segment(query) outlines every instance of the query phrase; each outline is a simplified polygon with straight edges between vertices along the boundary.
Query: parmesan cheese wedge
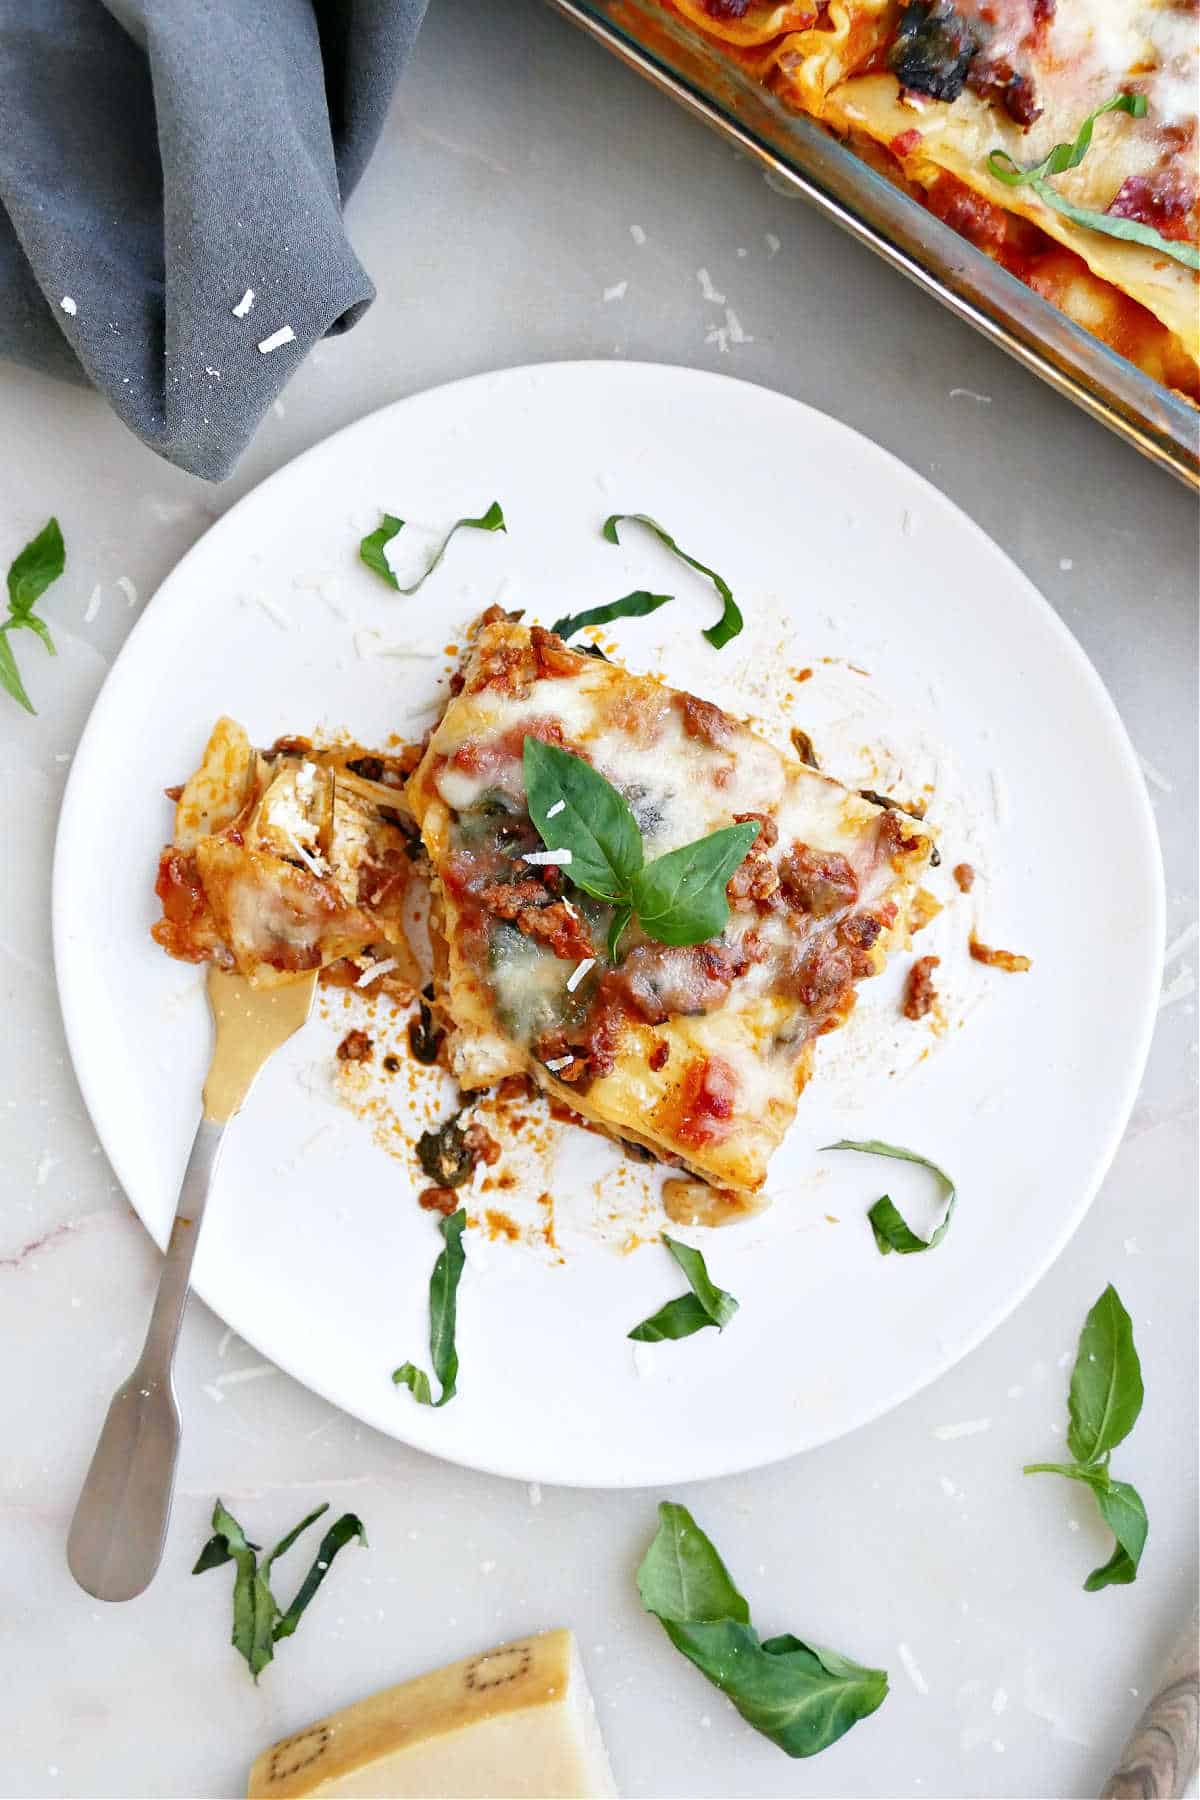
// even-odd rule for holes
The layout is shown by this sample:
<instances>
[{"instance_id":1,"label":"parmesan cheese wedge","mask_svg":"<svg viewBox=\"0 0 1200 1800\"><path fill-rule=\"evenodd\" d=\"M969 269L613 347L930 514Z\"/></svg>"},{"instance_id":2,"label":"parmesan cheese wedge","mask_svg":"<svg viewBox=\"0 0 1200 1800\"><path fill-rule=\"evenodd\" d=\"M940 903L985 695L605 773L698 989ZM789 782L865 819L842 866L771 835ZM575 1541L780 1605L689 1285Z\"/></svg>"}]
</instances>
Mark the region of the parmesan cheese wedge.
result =
<instances>
[{"instance_id":1,"label":"parmesan cheese wedge","mask_svg":"<svg viewBox=\"0 0 1200 1800\"><path fill-rule=\"evenodd\" d=\"M501 1646L373 1695L272 1746L257 1759L249 1775L248 1800L287 1800L294 1796L332 1796L373 1800L615 1800L615 1788L574 1637L565 1629Z\"/></svg>"}]
</instances>

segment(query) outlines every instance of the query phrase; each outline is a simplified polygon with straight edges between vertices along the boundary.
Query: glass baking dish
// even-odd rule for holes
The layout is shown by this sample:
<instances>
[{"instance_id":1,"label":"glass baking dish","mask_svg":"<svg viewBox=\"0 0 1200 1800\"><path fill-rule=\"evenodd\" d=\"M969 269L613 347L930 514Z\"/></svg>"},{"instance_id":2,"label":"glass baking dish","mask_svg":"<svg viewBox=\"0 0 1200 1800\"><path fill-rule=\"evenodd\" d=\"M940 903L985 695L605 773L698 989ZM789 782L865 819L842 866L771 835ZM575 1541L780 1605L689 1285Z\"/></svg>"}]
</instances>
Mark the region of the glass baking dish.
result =
<instances>
[{"instance_id":1,"label":"glass baking dish","mask_svg":"<svg viewBox=\"0 0 1200 1800\"><path fill-rule=\"evenodd\" d=\"M681 18L645 0L549 0L551 4L652 83L773 172L775 178L803 194L891 264L1063 394L1193 488L1200 491L1200 413L1181 396L1171 392L1073 322L802 114L792 111Z\"/></svg>"}]
</instances>

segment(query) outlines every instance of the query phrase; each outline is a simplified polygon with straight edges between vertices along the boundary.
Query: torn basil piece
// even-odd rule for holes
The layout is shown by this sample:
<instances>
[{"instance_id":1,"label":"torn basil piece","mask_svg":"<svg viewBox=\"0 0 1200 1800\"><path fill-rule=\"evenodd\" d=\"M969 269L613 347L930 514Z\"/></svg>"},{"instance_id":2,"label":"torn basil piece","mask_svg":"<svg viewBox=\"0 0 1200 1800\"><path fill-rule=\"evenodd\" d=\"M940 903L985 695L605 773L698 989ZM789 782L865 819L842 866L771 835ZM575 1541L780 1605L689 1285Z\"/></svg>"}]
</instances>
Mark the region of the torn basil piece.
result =
<instances>
[{"instance_id":1,"label":"torn basil piece","mask_svg":"<svg viewBox=\"0 0 1200 1800\"><path fill-rule=\"evenodd\" d=\"M662 1241L685 1274L692 1291L669 1302L627 1334L631 1340L643 1342L652 1342L683 1339L706 1327L723 1330L738 1310L738 1302L731 1294L715 1286L709 1277L704 1258L700 1251L663 1233Z\"/></svg>"},{"instance_id":2,"label":"torn basil piece","mask_svg":"<svg viewBox=\"0 0 1200 1800\"><path fill-rule=\"evenodd\" d=\"M468 528L491 532L508 530L499 502L493 502L480 517L463 517L456 521L436 549L421 575L412 585L402 586L393 571L385 553L386 546L405 528L406 520L387 513L383 514L380 526L360 541L360 560L396 591L405 596L414 595L440 564L453 538L460 529Z\"/></svg>"},{"instance_id":3,"label":"torn basil piece","mask_svg":"<svg viewBox=\"0 0 1200 1800\"><path fill-rule=\"evenodd\" d=\"M286 1612L281 1611L270 1586L271 1567L328 1508L328 1502L319 1506L283 1537L259 1566L259 1546L247 1539L239 1523L217 1499L212 1518L213 1534L201 1551L191 1573L199 1574L233 1560L235 1567L232 1644L244 1658L256 1683L263 1669L273 1660L275 1643L295 1632L306 1608L324 1580L337 1553L356 1537L365 1549L368 1541L361 1521L355 1514L345 1513L324 1535L309 1571Z\"/></svg>"},{"instance_id":4,"label":"torn basil piece","mask_svg":"<svg viewBox=\"0 0 1200 1800\"><path fill-rule=\"evenodd\" d=\"M842 1140L822 1147L824 1151L843 1150L888 1157L913 1163L928 1169L936 1178L947 1205L941 1221L928 1239L923 1239L911 1230L888 1195L883 1195L870 1209L867 1215L880 1253L914 1254L935 1248L942 1242L949 1228L957 1200L955 1185L938 1165L918 1153L877 1140Z\"/></svg>"},{"instance_id":5,"label":"torn basil piece","mask_svg":"<svg viewBox=\"0 0 1200 1800\"><path fill-rule=\"evenodd\" d=\"M618 526L629 521L640 524L655 534L661 543L682 561L711 581L723 603L721 616L717 622L703 631L704 637L718 650L744 629L744 621L728 583L715 571L683 551L672 536L653 518L642 513L611 514L602 526L602 534L607 541L615 545L619 544Z\"/></svg>"},{"instance_id":6,"label":"torn basil piece","mask_svg":"<svg viewBox=\"0 0 1200 1800\"><path fill-rule=\"evenodd\" d=\"M889 1692L886 1671L863 1667L840 1655L787 1634L761 1641L750 1620L749 1609L716 1550L685 1507L664 1501L659 1507L659 1527L638 1571L638 1586L644 1606L659 1619L675 1647L729 1698L746 1722L790 1756L800 1758L819 1754L879 1707Z\"/></svg>"},{"instance_id":7,"label":"torn basil piece","mask_svg":"<svg viewBox=\"0 0 1200 1800\"><path fill-rule=\"evenodd\" d=\"M1200 250L1190 243L1167 238L1155 228L1140 221L1079 206L1049 185L1049 177L1075 169L1084 159L1091 145L1095 121L1106 113L1119 111L1137 119L1145 116L1149 107L1145 95L1121 91L1088 115L1072 143L1059 143L1035 165L1022 169L1004 148L992 149L987 158L988 172L1009 188L1029 185L1044 204L1083 228L1121 240L1137 242L1192 269L1200 271Z\"/></svg>"},{"instance_id":8,"label":"torn basil piece","mask_svg":"<svg viewBox=\"0 0 1200 1800\"><path fill-rule=\"evenodd\" d=\"M648 616L675 598L671 595L657 595L638 589L613 602L602 605L559 619L550 627L551 631L565 640L586 627L608 623L622 618Z\"/></svg>"},{"instance_id":9,"label":"torn basil piece","mask_svg":"<svg viewBox=\"0 0 1200 1800\"><path fill-rule=\"evenodd\" d=\"M462 1208L439 1221L445 1247L435 1261L429 1289L431 1362L442 1389L440 1397L434 1402L428 1374L410 1361L393 1371L392 1380L396 1385L406 1385L417 1403L440 1408L454 1397L459 1364L456 1347L456 1312L458 1287L465 1261L465 1252L462 1240L466 1222L466 1210Z\"/></svg>"}]
</instances>

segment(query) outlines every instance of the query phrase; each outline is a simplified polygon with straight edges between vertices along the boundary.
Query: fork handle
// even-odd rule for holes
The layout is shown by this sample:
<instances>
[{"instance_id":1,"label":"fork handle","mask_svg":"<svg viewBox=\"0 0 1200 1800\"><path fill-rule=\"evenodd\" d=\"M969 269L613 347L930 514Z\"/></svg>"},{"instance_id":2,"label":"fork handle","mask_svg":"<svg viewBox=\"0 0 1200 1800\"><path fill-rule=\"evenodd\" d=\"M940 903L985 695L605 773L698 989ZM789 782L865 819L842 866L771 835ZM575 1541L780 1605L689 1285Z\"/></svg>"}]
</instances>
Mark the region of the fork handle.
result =
<instances>
[{"instance_id":1,"label":"fork handle","mask_svg":"<svg viewBox=\"0 0 1200 1800\"><path fill-rule=\"evenodd\" d=\"M189 1290L191 1270L204 1213L223 1138L224 1126L203 1117L198 1127L186 1167L138 1370L168 1382Z\"/></svg>"},{"instance_id":2,"label":"fork handle","mask_svg":"<svg viewBox=\"0 0 1200 1800\"><path fill-rule=\"evenodd\" d=\"M133 1373L113 1397L80 1495L68 1538L67 1561L77 1582L96 1598L113 1601L133 1598L147 1587L160 1564L171 1507L181 1429L171 1370L189 1288L190 1273L205 1206L223 1138L223 1126L202 1119L190 1153L143 1350Z\"/></svg>"}]
</instances>

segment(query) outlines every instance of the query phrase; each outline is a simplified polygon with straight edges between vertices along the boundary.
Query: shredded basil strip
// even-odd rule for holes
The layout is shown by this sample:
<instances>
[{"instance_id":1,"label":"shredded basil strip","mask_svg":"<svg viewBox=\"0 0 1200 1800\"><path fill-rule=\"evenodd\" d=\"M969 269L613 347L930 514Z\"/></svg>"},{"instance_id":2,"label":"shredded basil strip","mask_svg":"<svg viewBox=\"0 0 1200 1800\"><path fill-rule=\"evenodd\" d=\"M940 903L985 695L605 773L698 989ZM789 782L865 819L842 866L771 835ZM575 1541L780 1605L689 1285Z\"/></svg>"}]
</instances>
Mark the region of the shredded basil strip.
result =
<instances>
[{"instance_id":1,"label":"shredded basil strip","mask_svg":"<svg viewBox=\"0 0 1200 1800\"><path fill-rule=\"evenodd\" d=\"M551 631L565 640L586 627L605 624L620 618L648 616L674 599L674 595L657 595L644 590L636 590L613 602L602 605L559 619L550 627Z\"/></svg>"},{"instance_id":2,"label":"shredded basil strip","mask_svg":"<svg viewBox=\"0 0 1200 1800\"><path fill-rule=\"evenodd\" d=\"M1111 1559L1088 1576L1083 1586L1089 1592L1134 1582L1149 1530L1145 1506L1133 1485L1113 1479L1108 1469L1112 1450L1129 1435L1140 1414L1145 1394L1140 1362L1133 1340L1132 1322L1113 1285L1109 1283L1088 1314L1080 1337L1069 1389L1067 1446L1075 1462L1026 1464L1023 1473L1053 1473L1090 1486L1102 1517L1113 1532L1116 1544Z\"/></svg>"},{"instance_id":3,"label":"shredded basil strip","mask_svg":"<svg viewBox=\"0 0 1200 1800\"><path fill-rule=\"evenodd\" d=\"M663 1501L658 1507L659 1528L638 1570L637 1582L644 1606L659 1619L672 1643L710 1682L726 1694L746 1722L793 1758L818 1755L881 1705L889 1690L886 1671L862 1667L837 1653L786 1634L762 1641L751 1623L748 1606L713 1545L684 1506Z\"/></svg>"},{"instance_id":4,"label":"shredded basil strip","mask_svg":"<svg viewBox=\"0 0 1200 1800\"><path fill-rule=\"evenodd\" d=\"M1200 269L1200 250L1190 244L1167 239L1150 225L1076 205L1049 186L1048 178L1078 167L1090 149L1095 121L1105 113L1119 111L1140 119L1148 112L1145 95L1120 92L1086 117L1073 143L1058 143L1040 162L1023 170L1004 148L992 149L986 161L990 173L1010 188L1029 184L1044 203L1083 227L1119 239L1141 243L1193 269Z\"/></svg>"},{"instance_id":5,"label":"shredded basil strip","mask_svg":"<svg viewBox=\"0 0 1200 1800\"><path fill-rule=\"evenodd\" d=\"M674 1239L664 1232L662 1241L685 1274L692 1291L669 1302L627 1334L630 1339L643 1342L676 1341L710 1326L722 1331L738 1310L738 1302L731 1294L715 1286L709 1277L704 1258L699 1250Z\"/></svg>"},{"instance_id":6,"label":"shredded basil strip","mask_svg":"<svg viewBox=\"0 0 1200 1800\"><path fill-rule=\"evenodd\" d=\"M360 558L365 565L378 575L394 590L405 596L414 595L440 564L452 539L460 529L469 528L491 532L508 530L500 504L494 501L480 517L461 517L452 526L415 582L407 587L401 585L386 558L385 546L405 528L406 520L387 513L383 514L380 526L360 541Z\"/></svg>"},{"instance_id":7,"label":"shredded basil strip","mask_svg":"<svg viewBox=\"0 0 1200 1800\"><path fill-rule=\"evenodd\" d=\"M239 1523L217 1499L212 1517L213 1535L205 1544L191 1572L196 1575L231 1561L235 1562L232 1643L247 1663L256 1683L263 1669L273 1660L275 1643L295 1632L305 1610L325 1578L337 1552L356 1537L365 1549L368 1541L361 1520L351 1512L343 1515L323 1536L313 1563L289 1607L282 1612L272 1592L269 1579L272 1566L329 1507L324 1502L285 1535L260 1565L256 1557L260 1547L247 1539Z\"/></svg>"},{"instance_id":8,"label":"shredded basil strip","mask_svg":"<svg viewBox=\"0 0 1200 1800\"><path fill-rule=\"evenodd\" d=\"M841 1140L832 1144L823 1146L823 1150L845 1150L888 1157L913 1163L928 1169L938 1182L947 1207L941 1221L928 1239L922 1239L911 1230L888 1195L883 1195L870 1209L867 1215L880 1253L913 1254L936 1248L946 1236L957 1202L956 1186L938 1165L918 1153L877 1140L854 1141Z\"/></svg>"},{"instance_id":9,"label":"shredded basil strip","mask_svg":"<svg viewBox=\"0 0 1200 1800\"><path fill-rule=\"evenodd\" d=\"M609 543L619 544L618 525L627 522L636 522L651 530L668 549L685 563L711 580L722 600L723 610L717 623L703 631L703 636L718 649L743 631L744 621L729 586L719 574L682 550L672 536L650 516L639 513L609 515L602 528L602 534Z\"/></svg>"},{"instance_id":10,"label":"shredded basil strip","mask_svg":"<svg viewBox=\"0 0 1200 1800\"><path fill-rule=\"evenodd\" d=\"M40 638L50 655L56 655L56 649L46 622L35 615L32 609L45 590L62 575L65 565L65 546L57 519L52 516L44 528L17 555L7 571L8 615L0 624L0 685L31 715L36 711L22 681L8 634L23 629L31 631Z\"/></svg>"},{"instance_id":11,"label":"shredded basil strip","mask_svg":"<svg viewBox=\"0 0 1200 1800\"><path fill-rule=\"evenodd\" d=\"M393 1372L392 1381L398 1385L406 1385L418 1403L440 1408L454 1397L459 1364L455 1342L457 1290L466 1258L462 1240L467 1217L465 1209L459 1208L455 1213L441 1220L440 1225L445 1247L436 1259L430 1283L430 1351L433 1368L442 1388L440 1399L433 1401L429 1376L413 1363L407 1362Z\"/></svg>"}]
</instances>

